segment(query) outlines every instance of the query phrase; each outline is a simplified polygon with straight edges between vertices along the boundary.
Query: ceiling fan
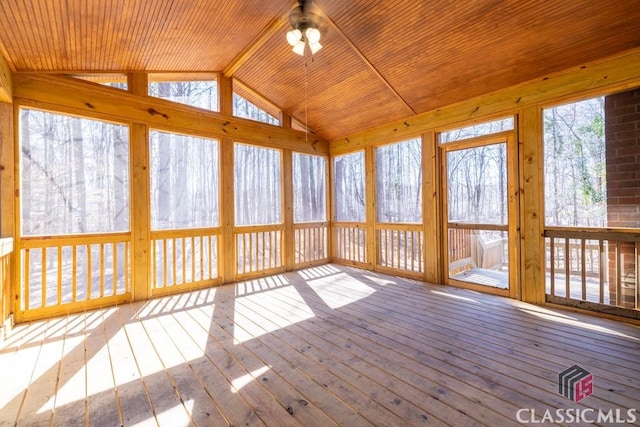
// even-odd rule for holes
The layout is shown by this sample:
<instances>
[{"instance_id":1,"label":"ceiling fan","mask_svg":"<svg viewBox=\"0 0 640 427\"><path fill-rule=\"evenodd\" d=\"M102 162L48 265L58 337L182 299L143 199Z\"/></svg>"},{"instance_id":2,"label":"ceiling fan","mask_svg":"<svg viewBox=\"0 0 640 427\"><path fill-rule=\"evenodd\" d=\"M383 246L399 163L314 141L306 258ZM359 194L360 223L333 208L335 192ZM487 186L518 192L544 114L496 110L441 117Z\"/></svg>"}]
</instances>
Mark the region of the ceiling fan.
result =
<instances>
[{"instance_id":1,"label":"ceiling fan","mask_svg":"<svg viewBox=\"0 0 640 427\"><path fill-rule=\"evenodd\" d=\"M313 5L311 0L299 0L298 5L293 8L289 15L289 22L292 28L286 35L287 41L292 47L292 51L297 54L303 56L304 54L307 43L312 55L318 52L323 47L320 43L321 33L319 29L322 19L317 8Z\"/></svg>"}]
</instances>

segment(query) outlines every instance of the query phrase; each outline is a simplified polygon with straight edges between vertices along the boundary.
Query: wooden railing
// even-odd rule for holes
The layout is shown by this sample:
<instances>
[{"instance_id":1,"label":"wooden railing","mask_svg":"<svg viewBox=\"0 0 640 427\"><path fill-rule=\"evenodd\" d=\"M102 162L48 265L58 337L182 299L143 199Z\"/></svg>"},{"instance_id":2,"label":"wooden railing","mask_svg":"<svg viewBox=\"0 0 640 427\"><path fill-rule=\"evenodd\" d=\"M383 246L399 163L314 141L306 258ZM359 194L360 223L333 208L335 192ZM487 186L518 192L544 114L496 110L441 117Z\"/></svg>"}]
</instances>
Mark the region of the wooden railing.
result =
<instances>
[{"instance_id":1,"label":"wooden railing","mask_svg":"<svg viewBox=\"0 0 640 427\"><path fill-rule=\"evenodd\" d=\"M11 311L10 301L11 289L11 256L13 252L13 238L0 238L0 333L4 334L3 324L8 317ZM4 337L0 335L0 342Z\"/></svg>"},{"instance_id":2,"label":"wooden railing","mask_svg":"<svg viewBox=\"0 0 640 427\"><path fill-rule=\"evenodd\" d=\"M341 222L332 224L333 232L334 258L345 261L349 261L355 263L363 264L367 262L367 254L366 223Z\"/></svg>"},{"instance_id":3,"label":"wooden railing","mask_svg":"<svg viewBox=\"0 0 640 427\"><path fill-rule=\"evenodd\" d=\"M131 238L129 233L119 233L50 237L25 237L20 240L21 290L20 308L22 312L22 320L43 315L55 315L82 308L87 308L116 303L128 299L131 293L130 268L130 242Z\"/></svg>"},{"instance_id":4,"label":"wooden railing","mask_svg":"<svg viewBox=\"0 0 640 427\"><path fill-rule=\"evenodd\" d=\"M624 308L639 309L640 291L638 286L640 243L640 232L633 230L596 229L580 230L561 228L550 228L545 231L545 258L547 293L552 302L562 302L562 300L573 300L610 305Z\"/></svg>"},{"instance_id":5,"label":"wooden railing","mask_svg":"<svg viewBox=\"0 0 640 427\"><path fill-rule=\"evenodd\" d=\"M449 273L450 275L454 275L459 272L469 268L473 265L473 261L471 257L471 244L470 237L473 230L467 229L448 228L448 251Z\"/></svg>"},{"instance_id":6,"label":"wooden railing","mask_svg":"<svg viewBox=\"0 0 640 427\"><path fill-rule=\"evenodd\" d=\"M507 225L489 224L448 223L448 239L449 275L451 276L471 268L498 270L502 269L508 262L508 229Z\"/></svg>"},{"instance_id":7,"label":"wooden railing","mask_svg":"<svg viewBox=\"0 0 640 427\"><path fill-rule=\"evenodd\" d=\"M150 253L151 263L150 278L152 295L180 292L186 289L207 286L218 283L218 261L220 228L207 228L204 229L164 230L151 232L151 249Z\"/></svg>"},{"instance_id":8,"label":"wooden railing","mask_svg":"<svg viewBox=\"0 0 640 427\"><path fill-rule=\"evenodd\" d=\"M264 274L266 272L273 272L281 270L284 266L283 259L283 245L284 227L280 224L274 225L267 225L236 227L234 230L236 245L237 277L243 278L254 276L254 273Z\"/></svg>"},{"instance_id":9,"label":"wooden railing","mask_svg":"<svg viewBox=\"0 0 640 427\"><path fill-rule=\"evenodd\" d=\"M294 262L296 266L309 265L320 262L325 262L328 258L328 222L319 222L315 223L300 223L294 224Z\"/></svg>"},{"instance_id":10,"label":"wooden railing","mask_svg":"<svg viewBox=\"0 0 640 427\"><path fill-rule=\"evenodd\" d=\"M424 269L424 250L422 225L418 224L376 224L376 246L377 250L376 261L377 266L387 268L417 273L423 273Z\"/></svg>"}]
</instances>

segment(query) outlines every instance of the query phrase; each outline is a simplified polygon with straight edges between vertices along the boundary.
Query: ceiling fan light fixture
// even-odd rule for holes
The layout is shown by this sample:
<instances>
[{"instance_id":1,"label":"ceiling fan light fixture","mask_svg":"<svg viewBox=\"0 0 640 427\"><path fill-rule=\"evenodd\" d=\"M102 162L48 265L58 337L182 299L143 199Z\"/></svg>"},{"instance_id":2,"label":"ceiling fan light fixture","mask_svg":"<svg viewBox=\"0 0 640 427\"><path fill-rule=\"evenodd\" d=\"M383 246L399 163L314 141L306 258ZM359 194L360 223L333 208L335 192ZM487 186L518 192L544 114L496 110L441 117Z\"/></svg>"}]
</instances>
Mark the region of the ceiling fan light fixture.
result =
<instances>
[{"instance_id":1,"label":"ceiling fan light fixture","mask_svg":"<svg viewBox=\"0 0 640 427\"><path fill-rule=\"evenodd\" d=\"M320 25L323 19L319 10L313 5L311 0L299 0L298 5L291 10L289 16L289 22L291 26L291 30L287 32L286 36L287 42L293 47L292 51L303 57L307 43L313 55L323 47L320 43L321 36Z\"/></svg>"},{"instance_id":2,"label":"ceiling fan light fixture","mask_svg":"<svg viewBox=\"0 0 640 427\"><path fill-rule=\"evenodd\" d=\"M286 36L287 40L288 43L292 46L294 46L301 40L302 36L302 32L298 29L294 29L289 31L288 31Z\"/></svg>"},{"instance_id":3,"label":"ceiling fan light fixture","mask_svg":"<svg viewBox=\"0 0 640 427\"><path fill-rule=\"evenodd\" d=\"M319 42L313 43L314 42L309 42L309 46L312 54L314 54L318 52L322 47L322 46Z\"/></svg>"},{"instance_id":4,"label":"ceiling fan light fixture","mask_svg":"<svg viewBox=\"0 0 640 427\"><path fill-rule=\"evenodd\" d=\"M302 56L304 55L305 47L305 42L301 40L298 40L298 41L293 47L292 51L298 55Z\"/></svg>"},{"instance_id":5,"label":"ceiling fan light fixture","mask_svg":"<svg viewBox=\"0 0 640 427\"><path fill-rule=\"evenodd\" d=\"M321 35L320 31L316 28L314 27L310 27L305 30L305 36L310 45L313 44L319 44L320 39Z\"/></svg>"}]
</instances>

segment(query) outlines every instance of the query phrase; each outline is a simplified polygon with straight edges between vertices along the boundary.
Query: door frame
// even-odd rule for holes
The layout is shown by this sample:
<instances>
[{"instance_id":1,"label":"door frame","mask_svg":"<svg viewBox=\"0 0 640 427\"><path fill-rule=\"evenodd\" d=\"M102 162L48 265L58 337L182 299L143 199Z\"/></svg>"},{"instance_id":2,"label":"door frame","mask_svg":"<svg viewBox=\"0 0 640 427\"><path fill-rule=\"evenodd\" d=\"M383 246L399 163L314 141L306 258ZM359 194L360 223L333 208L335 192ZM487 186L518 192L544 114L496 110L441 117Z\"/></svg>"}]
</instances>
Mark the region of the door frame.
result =
<instances>
[{"instance_id":1,"label":"door frame","mask_svg":"<svg viewBox=\"0 0 640 427\"><path fill-rule=\"evenodd\" d=\"M520 212L519 170L518 166L519 159L516 129L508 131L451 142L437 144L440 157L440 169L442 188L440 199L441 229L442 233L441 246L441 265L444 284L518 299L520 298L521 289ZM503 227L495 224L457 224L448 221L448 194L447 153L450 152L497 144L506 142L507 196L507 225ZM482 229L504 230L508 232L508 269L509 287L504 289L457 280L449 277L449 255L448 232L451 225L459 229L478 227Z\"/></svg>"}]
</instances>

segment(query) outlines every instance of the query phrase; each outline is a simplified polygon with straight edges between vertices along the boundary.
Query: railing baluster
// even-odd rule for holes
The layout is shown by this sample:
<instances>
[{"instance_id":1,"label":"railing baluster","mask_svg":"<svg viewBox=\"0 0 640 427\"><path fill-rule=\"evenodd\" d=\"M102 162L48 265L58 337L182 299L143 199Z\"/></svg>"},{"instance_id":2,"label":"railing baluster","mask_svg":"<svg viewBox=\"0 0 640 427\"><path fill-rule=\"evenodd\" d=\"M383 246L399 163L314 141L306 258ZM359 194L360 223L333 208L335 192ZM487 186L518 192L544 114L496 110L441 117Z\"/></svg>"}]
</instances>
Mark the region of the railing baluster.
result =
<instances>
[{"instance_id":1,"label":"railing baluster","mask_svg":"<svg viewBox=\"0 0 640 427\"><path fill-rule=\"evenodd\" d=\"M168 269L168 259L167 242L167 238L166 238L162 240L163 246L162 256L163 262L163 287L166 287L168 283L167 277Z\"/></svg>"},{"instance_id":2,"label":"railing baluster","mask_svg":"<svg viewBox=\"0 0 640 427\"><path fill-rule=\"evenodd\" d=\"M23 275L24 273L23 281L25 300L25 309L30 309L30 248L25 248L24 251L24 270Z\"/></svg>"},{"instance_id":3,"label":"railing baluster","mask_svg":"<svg viewBox=\"0 0 640 427\"><path fill-rule=\"evenodd\" d=\"M100 250L99 254L99 258L100 280L100 298L104 297L105 272L104 259L104 254L105 248L104 244L100 244L99 249Z\"/></svg>"},{"instance_id":4,"label":"railing baluster","mask_svg":"<svg viewBox=\"0 0 640 427\"><path fill-rule=\"evenodd\" d=\"M611 303L617 306L621 306L622 300L622 267L623 269L622 260L621 241L616 241L615 259L616 267L616 301Z\"/></svg>"},{"instance_id":5,"label":"railing baluster","mask_svg":"<svg viewBox=\"0 0 640 427\"><path fill-rule=\"evenodd\" d=\"M57 304L61 304L62 302L62 281L63 283L62 274L62 250L61 246L57 246L57 282Z\"/></svg>"},{"instance_id":6,"label":"railing baluster","mask_svg":"<svg viewBox=\"0 0 640 427\"><path fill-rule=\"evenodd\" d=\"M124 273L125 283L125 293L129 292L131 291L129 277L130 279L130 258L129 260L130 252L130 245L129 241L128 241L124 243L124 250L125 254L124 255L125 269Z\"/></svg>"},{"instance_id":7,"label":"railing baluster","mask_svg":"<svg viewBox=\"0 0 640 427\"><path fill-rule=\"evenodd\" d=\"M634 297L635 301L634 307L636 310L640 309L640 286L638 286L640 283L639 274L640 276L640 242L636 242L636 257L635 261L636 267L636 274L634 286L635 286L635 293Z\"/></svg>"},{"instance_id":8,"label":"railing baluster","mask_svg":"<svg viewBox=\"0 0 640 427\"><path fill-rule=\"evenodd\" d=\"M46 247L42 249L42 264L41 271L42 269L41 283L42 291L41 293L42 297L41 306L45 308L47 299L46 297L47 291L46 287L47 279L47 249Z\"/></svg>"},{"instance_id":9,"label":"railing baluster","mask_svg":"<svg viewBox=\"0 0 640 427\"><path fill-rule=\"evenodd\" d=\"M150 280L151 285L153 290L157 288L157 269L158 265L157 252L156 245L157 247L157 240L151 238L150 243L150 259L151 263Z\"/></svg>"},{"instance_id":10,"label":"railing baluster","mask_svg":"<svg viewBox=\"0 0 640 427\"><path fill-rule=\"evenodd\" d=\"M71 259L72 267L72 301L75 302L77 301L77 245L71 245L72 251L72 261Z\"/></svg>"},{"instance_id":11,"label":"railing baluster","mask_svg":"<svg viewBox=\"0 0 640 427\"><path fill-rule=\"evenodd\" d=\"M570 239L565 237L565 293L565 297L570 299L570 287L571 265L570 254L571 250L570 245Z\"/></svg>"},{"instance_id":12,"label":"railing baluster","mask_svg":"<svg viewBox=\"0 0 640 427\"><path fill-rule=\"evenodd\" d=\"M604 240L600 238L599 243L599 290L600 288L599 295L599 301L602 305L604 302L604 290L605 278L608 270L608 266L607 257L604 247Z\"/></svg>"},{"instance_id":13,"label":"railing baluster","mask_svg":"<svg viewBox=\"0 0 640 427\"><path fill-rule=\"evenodd\" d=\"M118 276L117 261L117 245L116 243L112 243L112 273L113 277L112 284L112 295L116 295L117 293L117 280Z\"/></svg>"},{"instance_id":14,"label":"railing baluster","mask_svg":"<svg viewBox=\"0 0 640 427\"><path fill-rule=\"evenodd\" d=\"M177 251L176 238L172 238L171 240L172 246L171 244L172 250L172 279L170 285L176 285L177 283Z\"/></svg>"},{"instance_id":15,"label":"railing baluster","mask_svg":"<svg viewBox=\"0 0 640 427\"><path fill-rule=\"evenodd\" d=\"M186 274L187 269L186 260L186 244L185 237L181 237L181 262L182 278L181 276L182 282L180 283L184 284L187 283Z\"/></svg>"},{"instance_id":16,"label":"railing baluster","mask_svg":"<svg viewBox=\"0 0 640 427\"><path fill-rule=\"evenodd\" d=\"M585 300L587 299L587 295L586 272L586 240L582 238L581 243L581 263L582 295L582 299Z\"/></svg>"},{"instance_id":17,"label":"railing baluster","mask_svg":"<svg viewBox=\"0 0 640 427\"><path fill-rule=\"evenodd\" d=\"M555 248L555 238L551 237L550 240L550 294L555 296L555 267L556 263Z\"/></svg>"},{"instance_id":18,"label":"railing baluster","mask_svg":"<svg viewBox=\"0 0 640 427\"><path fill-rule=\"evenodd\" d=\"M191 282L196 282L196 276L195 261L196 257L195 248L195 237L191 236L189 240L190 245L191 261Z\"/></svg>"},{"instance_id":19,"label":"railing baluster","mask_svg":"<svg viewBox=\"0 0 640 427\"><path fill-rule=\"evenodd\" d=\"M91 243L86 245L87 249L87 300L92 299L93 290L92 277L93 276L92 272L93 268L92 261L92 247Z\"/></svg>"}]
</instances>

